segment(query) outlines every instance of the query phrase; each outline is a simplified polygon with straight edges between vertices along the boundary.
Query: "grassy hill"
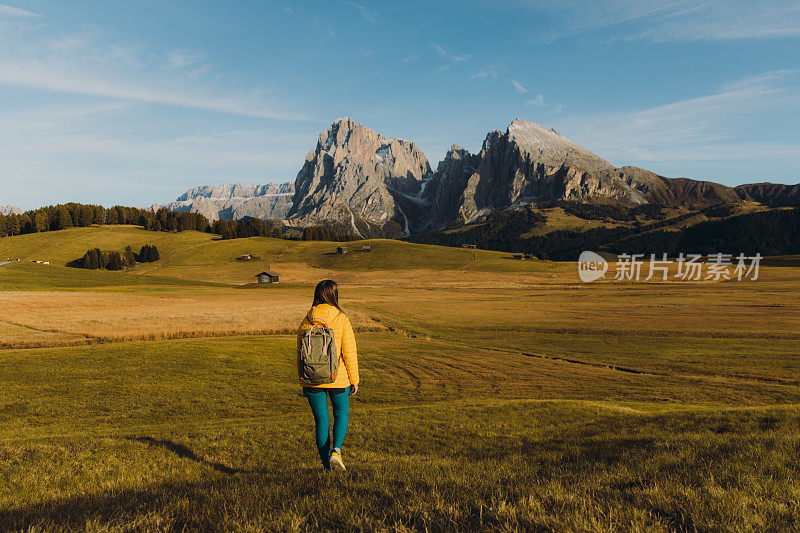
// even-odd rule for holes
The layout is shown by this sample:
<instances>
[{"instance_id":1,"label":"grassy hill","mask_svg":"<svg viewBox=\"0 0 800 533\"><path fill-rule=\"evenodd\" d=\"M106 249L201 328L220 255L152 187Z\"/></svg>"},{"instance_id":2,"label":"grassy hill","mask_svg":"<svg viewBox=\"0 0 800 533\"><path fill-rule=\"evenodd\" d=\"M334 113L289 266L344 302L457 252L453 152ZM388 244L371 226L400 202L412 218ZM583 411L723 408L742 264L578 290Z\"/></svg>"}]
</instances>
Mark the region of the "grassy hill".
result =
<instances>
[{"instance_id":1,"label":"grassy hill","mask_svg":"<svg viewBox=\"0 0 800 533\"><path fill-rule=\"evenodd\" d=\"M799 450L800 446L800 280L795 257L763 269L758 281L635 283L609 281L581 284L574 264L510 259L509 254L376 240L347 243L350 254L335 255L336 243L253 238L221 241L206 233L161 233L114 225L0 239L0 256L23 259L0 266L0 480L0 530L92 531L457 530L790 530L800 528ZM356 327L362 387L352 402L344 456L348 472L330 476L321 473L313 444L311 415L295 379L295 330L311 304L313 284L325 276L339 281L342 306ZM122 272L90 271L63 266L92 247L114 250L156 243L163 259ZM277 286L253 286L252 275L268 266L282 274ZM235 258L248 252L261 260L241 264Z\"/></svg>"},{"instance_id":2,"label":"grassy hill","mask_svg":"<svg viewBox=\"0 0 800 533\"><path fill-rule=\"evenodd\" d=\"M256 273L268 267L279 271L285 265L290 276L284 280L309 283L321 273L342 271L357 272L384 270L466 270L480 272L539 272L557 270L558 266L547 262L513 261L507 253L416 244L392 240L369 240L346 243L283 240L264 237L224 240L210 234L192 231L173 233L147 231L135 226L101 226L0 238L0 258L48 261L56 268L80 257L90 248L122 251L128 244L136 251L145 244L155 244L160 252L161 260L152 264L141 264L121 275L138 274L153 277L239 284L250 283ZM142 282L121 278L119 273L68 271L37 265L35 271L52 273L56 282L76 287L97 280L97 285L116 282L126 284ZM257 255L261 260L250 262L238 262L236 258L246 254ZM350 253L341 256L335 252L339 245L349 248ZM366 245L374 247L371 252L359 251ZM0 283L7 279L0 270ZM152 281L161 285L164 279Z\"/></svg>"}]
</instances>

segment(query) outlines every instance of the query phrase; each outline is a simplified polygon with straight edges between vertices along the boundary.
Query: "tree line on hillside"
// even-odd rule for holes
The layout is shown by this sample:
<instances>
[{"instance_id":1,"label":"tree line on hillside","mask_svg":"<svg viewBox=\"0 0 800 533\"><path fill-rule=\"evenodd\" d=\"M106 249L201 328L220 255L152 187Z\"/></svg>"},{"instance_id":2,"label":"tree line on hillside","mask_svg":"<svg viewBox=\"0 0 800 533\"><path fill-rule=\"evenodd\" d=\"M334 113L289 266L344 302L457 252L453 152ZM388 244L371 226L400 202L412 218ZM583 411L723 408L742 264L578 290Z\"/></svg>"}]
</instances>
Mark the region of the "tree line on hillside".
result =
<instances>
[{"instance_id":1,"label":"tree line on hillside","mask_svg":"<svg viewBox=\"0 0 800 533\"><path fill-rule=\"evenodd\" d=\"M189 229L201 231L208 231L210 227L208 221L203 215L195 213L181 213L160 209L155 213L150 210L132 207L118 206L107 208L98 205L67 203L27 211L21 214L0 215L0 237L61 230L77 227L87 227L95 225L138 225L150 230L161 231L181 231Z\"/></svg>"},{"instance_id":2,"label":"tree line on hillside","mask_svg":"<svg viewBox=\"0 0 800 533\"><path fill-rule=\"evenodd\" d=\"M722 220L706 221L689 227L681 231L661 231L632 236L610 244L608 250L614 253L631 253L658 254L666 253L671 257L682 253L698 253L702 254L727 253L737 255L741 252L751 256L758 252L764 255L784 255L800 253L800 207L744 214Z\"/></svg>"},{"instance_id":3,"label":"tree line on hillside","mask_svg":"<svg viewBox=\"0 0 800 533\"><path fill-rule=\"evenodd\" d=\"M337 232L329 228L322 226L308 226L303 229L302 240L309 241L328 241L339 242L343 240ZM350 240L349 238L344 240Z\"/></svg>"},{"instance_id":4,"label":"tree line on hillside","mask_svg":"<svg viewBox=\"0 0 800 533\"><path fill-rule=\"evenodd\" d=\"M250 218L230 221L224 220L216 220L211 226L211 233L220 235L222 239L229 239L253 237L267 237L282 238L282 233L281 228L276 224L260 219Z\"/></svg>"},{"instance_id":5,"label":"tree line on hillside","mask_svg":"<svg viewBox=\"0 0 800 533\"><path fill-rule=\"evenodd\" d=\"M134 252L131 246L127 246L123 252L111 251L104 252L97 248L89 249L82 258L69 262L67 266L94 270L101 269L116 271L122 270L127 267L135 266L137 263L154 262L160 260L160 255L155 245L143 245L138 253Z\"/></svg>"},{"instance_id":6,"label":"tree line on hillside","mask_svg":"<svg viewBox=\"0 0 800 533\"><path fill-rule=\"evenodd\" d=\"M557 206L562 208L565 213L587 220L603 220L636 221L640 215L648 219L655 220L662 220L666 218L660 206L653 204L644 204L633 207L628 207L610 204L593 204L567 200L556 202Z\"/></svg>"},{"instance_id":7,"label":"tree line on hillside","mask_svg":"<svg viewBox=\"0 0 800 533\"><path fill-rule=\"evenodd\" d=\"M206 217L200 213L171 211L165 208L161 208L154 212L152 210L121 206L106 208L98 205L67 203L27 211L22 214L0 215L0 237L59 230L97 225L138 225L149 231L178 232L192 230L220 235L224 239L255 237L267 237L293 239L342 241L354 239L349 235L341 235L334 230L323 226L312 226L303 230L302 237L296 232L285 235L279 222L252 218L231 221L219 220L210 223Z\"/></svg>"},{"instance_id":8,"label":"tree line on hillside","mask_svg":"<svg viewBox=\"0 0 800 533\"><path fill-rule=\"evenodd\" d=\"M540 236L522 237L532 226L522 229L525 225L512 217L508 222L501 216L493 218L491 222L472 229L453 232L436 232L412 236L408 240L419 243L452 246L475 244L481 249L528 253L543 259L574 261L582 251L605 249L614 253L640 253L675 256L680 253L715 253L781 255L800 253L800 209L784 209L746 214L720 220L702 222L680 231L661 230L648 233L634 234L649 227L657 228L661 223L655 223L638 229L601 227L582 232L559 230Z\"/></svg>"},{"instance_id":9,"label":"tree line on hillside","mask_svg":"<svg viewBox=\"0 0 800 533\"><path fill-rule=\"evenodd\" d=\"M152 231L179 232L193 230L203 232L211 232L211 226L207 218L203 214L192 212L184 212L172 211L165 208L160 208L154 213L148 212L139 223L144 229Z\"/></svg>"}]
</instances>

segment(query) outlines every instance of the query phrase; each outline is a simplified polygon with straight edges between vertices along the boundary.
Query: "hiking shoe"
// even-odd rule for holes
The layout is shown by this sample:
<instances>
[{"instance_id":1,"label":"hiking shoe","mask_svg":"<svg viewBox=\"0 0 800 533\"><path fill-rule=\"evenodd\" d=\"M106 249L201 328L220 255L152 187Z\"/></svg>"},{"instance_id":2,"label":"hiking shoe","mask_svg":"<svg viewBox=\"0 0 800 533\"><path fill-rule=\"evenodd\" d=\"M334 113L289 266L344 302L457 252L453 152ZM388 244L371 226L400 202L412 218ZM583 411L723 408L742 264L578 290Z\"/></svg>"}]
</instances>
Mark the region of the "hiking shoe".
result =
<instances>
[{"instance_id":1,"label":"hiking shoe","mask_svg":"<svg viewBox=\"0 0 800 533\"><path fill-rule=\"evenodd\" d=\"M340 470L347 470L343 462L340 454L336 452L332 452L330 459L330 463L333 468Z\"/></svg>"}]
</instances>

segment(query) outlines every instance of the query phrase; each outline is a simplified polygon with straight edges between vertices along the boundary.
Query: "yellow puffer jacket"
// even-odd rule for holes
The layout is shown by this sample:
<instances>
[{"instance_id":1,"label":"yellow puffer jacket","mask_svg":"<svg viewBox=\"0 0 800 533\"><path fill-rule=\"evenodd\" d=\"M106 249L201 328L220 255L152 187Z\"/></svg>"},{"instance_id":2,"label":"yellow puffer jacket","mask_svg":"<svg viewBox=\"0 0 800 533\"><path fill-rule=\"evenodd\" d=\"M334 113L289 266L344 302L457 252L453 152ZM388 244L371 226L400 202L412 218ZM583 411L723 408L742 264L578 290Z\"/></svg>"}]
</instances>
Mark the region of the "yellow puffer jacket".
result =
<instances>
[{"instance_id":1,"label":"yellow puffer jacket","mask_svg":"<svg viewBox=\"0 0 800 533\"><path fill-rule=\"evenodd\" d=\"M313 307L302 321L297 334L298 354L297 361L299 378L302 368L299 354L300 343L304 334L312 325L309 318L323 323L333 330L337 349L339 353L339 369L336 379L333 383L317 385L312 387L327 388L346 388L352 384L359 385L359 376L356 343L351 323L348 317L337 308L328 304L320 304Z\"/></svg>"}]
</instances>

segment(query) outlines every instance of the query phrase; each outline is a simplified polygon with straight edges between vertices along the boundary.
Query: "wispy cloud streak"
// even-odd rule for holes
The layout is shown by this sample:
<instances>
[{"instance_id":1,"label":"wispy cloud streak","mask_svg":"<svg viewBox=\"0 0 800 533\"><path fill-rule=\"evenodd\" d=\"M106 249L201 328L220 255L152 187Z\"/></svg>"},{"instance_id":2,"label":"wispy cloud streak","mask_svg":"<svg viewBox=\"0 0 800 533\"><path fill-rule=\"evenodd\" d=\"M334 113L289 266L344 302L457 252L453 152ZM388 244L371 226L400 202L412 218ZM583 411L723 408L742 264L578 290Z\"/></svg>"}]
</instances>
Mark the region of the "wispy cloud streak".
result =
<instances>
[{"instance_id":1,"label":"wispy cloud streak","mask_svg":"<svg viewBox=\"0 0 800 533\"><path fill-rule=\"evenodd\" d=\"M42 15L23 9L4 4L0 4L0 15L5 15L17 17L39 17Z\"/></svg>"}]
</instances>

